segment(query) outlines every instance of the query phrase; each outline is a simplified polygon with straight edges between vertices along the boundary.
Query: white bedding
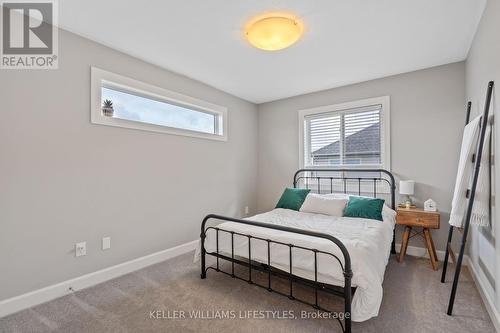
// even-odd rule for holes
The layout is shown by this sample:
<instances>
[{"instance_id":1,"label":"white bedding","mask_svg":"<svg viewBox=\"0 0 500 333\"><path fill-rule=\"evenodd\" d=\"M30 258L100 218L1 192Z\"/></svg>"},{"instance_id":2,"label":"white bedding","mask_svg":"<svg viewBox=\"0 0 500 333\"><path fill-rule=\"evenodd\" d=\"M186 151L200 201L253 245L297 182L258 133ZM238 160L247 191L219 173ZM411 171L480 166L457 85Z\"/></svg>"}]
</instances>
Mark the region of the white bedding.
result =
<instances>
[{"instance_id":1,"label":"white bedding","mask_svg":"<svg viewBox=\"0 0 500 333\"><path fill-rule=\"evenodd\" d=\"M377 316L383 296L382 284L385 270L389 258L393 231L395 223L395 212L384 206L383 217L384 221L358 218L338 217L301 212L285 209L277 209L248 218L249 220L310 230L332 235L342 241L350 254L353 274L352 285L358 287L352 301L351 317L353 321L365 321L372 317ZM227 222L217 225L221 229L232 231L305 247L317 249L334 254L343 261L343 257L338 247L329 240L270 229L231 222ZM335 258L322 254L318 254L318 281L343 287L344 280L341 268ZM314 280L314 257L313 252L294 248L292 269L294 274L307 279ZM271 266L285 271L289 271L289 247L278 244L271 244ZM263 263L267 263L267 242L251 239L251 259ZM235 256L248 258L248 237L234 235L234 246ZM221 254L231 256L231 238L229 233L219 232L219 250ZM204 248L209 252L216 252L215 230L208 230ZM199 247L194 259L199 258Z\"/></svg>"}]
</instances>

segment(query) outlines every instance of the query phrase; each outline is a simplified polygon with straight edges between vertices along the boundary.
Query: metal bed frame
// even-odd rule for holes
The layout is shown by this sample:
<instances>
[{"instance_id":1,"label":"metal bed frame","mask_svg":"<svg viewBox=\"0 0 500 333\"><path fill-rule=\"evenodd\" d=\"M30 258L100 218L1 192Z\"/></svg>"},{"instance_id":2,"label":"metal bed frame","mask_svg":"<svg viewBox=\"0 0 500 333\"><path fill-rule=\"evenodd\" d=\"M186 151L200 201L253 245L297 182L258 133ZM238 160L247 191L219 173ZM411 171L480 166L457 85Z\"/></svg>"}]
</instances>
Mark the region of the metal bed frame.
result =
<instances>
[{"instance_id":1,"label":"metal bed frame","mask_svg":"<svg viewBox=\"0 0 500 333\"><path fill-rule=\"evenodd\" d=\"M229 217L213 214L209 214L203 220L201 226L201 278L205 280L208 270L213 270L247 282L297 301L311 306L315 309L335 315L334 317L339 323L343 332L351 333L351 308L352 296L357 288L351 286L352 275L350 254L341 240L330 235L318 232ZM300 169L294 175L293 183L294 189L303 186L314 192L323 194L328 193L363 194L367 193L366 184L374 184L370 191L375 199L382 192L377 190L379 184L388 185L390 192L391 208L395 209L395 178L389 171L382 169L323 169ZM343 256L343 260L331 253L263 238L222 229L216 226L205 227L209 220L227 221L321 238L331 241L339 248ZM344 286L341 287L318 282L318 254L330 256L340 265L344 276ZM311 251L314 255L314 280L305 279L293 274L293 248ZM285 272L271 266L271 243L289 246L289 271ZM344 323L335 312L327 309L318 304L318 291L344 298ZM251 239L267 242L267 263L252 262ZM245 261L239 257L235 257L234 248L234 235L248 238L248 257ZM293 292L294 283L314 289L314 303L296 297ZM231 256L224 255L219 252L219 233L227 233L231 235ZM289 280L289 286L288 294L272 288L272 276ZM214 230L216 235L216 252L207 252L205 248L205 239L209 230ZM261 284L252 279L252 270L267 274L267 284ZM235 264L248 268L248 277L242 277L235 274ZM206 258L207 254L216 258L216 267L206 267ZM227 272L221 269L220 260L231 262L231 272ZM395 253L394 233L390 253ZM352 190L353 184L356 189Z\"/></svg>"}]
</instances>

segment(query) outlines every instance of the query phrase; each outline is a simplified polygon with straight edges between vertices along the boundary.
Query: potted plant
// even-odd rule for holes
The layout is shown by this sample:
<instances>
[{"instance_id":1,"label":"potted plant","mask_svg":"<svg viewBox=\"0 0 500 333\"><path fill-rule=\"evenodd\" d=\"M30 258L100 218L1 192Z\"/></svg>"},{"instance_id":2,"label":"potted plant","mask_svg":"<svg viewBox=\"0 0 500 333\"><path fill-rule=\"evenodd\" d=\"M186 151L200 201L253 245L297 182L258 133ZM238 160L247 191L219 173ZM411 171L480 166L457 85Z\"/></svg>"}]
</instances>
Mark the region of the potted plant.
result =
<instances>
[{"instance_id":1,"label":"potted plant","mask_svg":"<svg viewBox=\"0 0 500 333\"><path fill-rule=\"evenodd\" d=\"M104 116L112 117L114 112L113 106L113 102L111 100L107 99L106 98L103 102L102 111Z\"/></svg>"}]
</instances>

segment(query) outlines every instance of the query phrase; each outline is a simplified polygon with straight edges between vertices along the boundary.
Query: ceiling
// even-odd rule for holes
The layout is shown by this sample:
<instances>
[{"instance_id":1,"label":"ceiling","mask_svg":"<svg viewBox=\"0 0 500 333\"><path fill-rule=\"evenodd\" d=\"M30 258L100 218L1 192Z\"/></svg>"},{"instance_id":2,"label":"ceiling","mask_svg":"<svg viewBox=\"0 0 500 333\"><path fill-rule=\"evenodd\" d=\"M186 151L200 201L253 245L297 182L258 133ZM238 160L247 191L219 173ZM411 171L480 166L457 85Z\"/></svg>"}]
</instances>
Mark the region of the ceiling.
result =
<instances>
[{"instance_id":1,"label":"ceiling","mask_svg":"<svg viewBox=\"0 0 500 333\"><path fill-rule=\"evenodd\" d=\"M65 29L164 68L187 76L254 103L260 103L453 62L465 60L485 4L486 0L283 0L155 0L141 1L119 0L67 0L59 2L60 10L59 25ZM291 47L280 51L268 52L252 48L243 37L243 26L253 17L269 11L283 11L295 14L305 23L304 37Z\"/></svg>"}]
</instances>

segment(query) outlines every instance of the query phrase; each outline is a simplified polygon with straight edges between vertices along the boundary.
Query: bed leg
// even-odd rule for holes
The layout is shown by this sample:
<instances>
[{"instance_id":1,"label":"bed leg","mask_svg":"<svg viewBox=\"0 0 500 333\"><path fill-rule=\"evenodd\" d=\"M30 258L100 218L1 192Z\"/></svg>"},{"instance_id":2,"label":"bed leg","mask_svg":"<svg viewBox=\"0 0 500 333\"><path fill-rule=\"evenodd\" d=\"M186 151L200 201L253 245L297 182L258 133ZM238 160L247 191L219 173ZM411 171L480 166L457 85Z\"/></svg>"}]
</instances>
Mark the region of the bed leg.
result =
<instances>
[{"instance_id":1,"label":"bed leg","mask_svg":"<svg viewBox=\"0 0 500 333\"><path fill-rule=\"evenodd\" d=\"M203 252L205 251L202 251L201 264L201 276L200 274L201 279L205 279L206 278L205 263L205 254Z\"/></svg>"},{"instance_id":2,"label":"bed leg","mask_svg":"<svg viewBox=\"0 0 500 333\"><path fill-rule=\"evenodd\" d=\"M350 268L351 267L346 267L346 271L344 273L345 280L344 291L345 304L344 315L344 332L347 333L351 333L351 310L352 296L351 281L353 274Z\"/></svg>"},{"instance_id":3,"label":"bed leg","mask_svg":"<svg viewBox=\"0 0 500 333\"><path fill-rule=\"evenodd\" d=\"M393 231L393 237L391 247L391 254L396 254L395 243L395 228Z\"/></svg>"},{"instance_id":4,"label":"bed leg","mask_svg":"<svg viewBox=\"0 0 500 333\"><path fill-rule=\"evenodd\" d=\"M205 279L206 277L206 261L205 263L206 252L204 246L205 234L203 231L200 237L201 239L201 245L200 243L201 249L201 276L200 274L201 279Z\"/></svg>"}]
</instances>

